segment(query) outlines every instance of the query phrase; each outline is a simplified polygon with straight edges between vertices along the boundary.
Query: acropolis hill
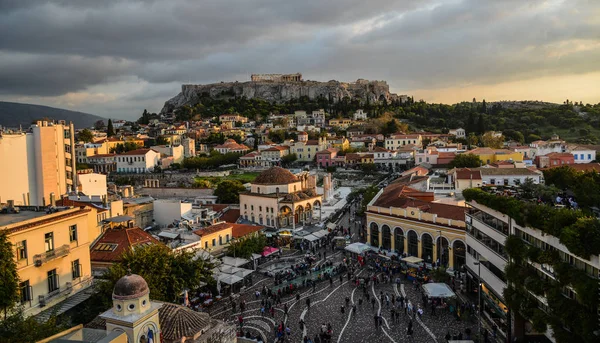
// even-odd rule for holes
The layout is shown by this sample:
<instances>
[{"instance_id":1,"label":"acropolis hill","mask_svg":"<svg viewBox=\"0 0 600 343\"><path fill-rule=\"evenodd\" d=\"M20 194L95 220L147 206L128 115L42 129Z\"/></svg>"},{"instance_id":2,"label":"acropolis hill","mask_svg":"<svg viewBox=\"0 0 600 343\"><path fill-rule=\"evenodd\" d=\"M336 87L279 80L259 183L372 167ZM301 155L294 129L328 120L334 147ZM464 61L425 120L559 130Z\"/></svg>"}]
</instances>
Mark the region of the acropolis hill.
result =
<instances>
[{"instance_id":1,"label":"acropolis hill","mask_svg":"<svg viewBox=\"0 0 600 343\"><path fill-rule=\"evenodd\" d=\"M353 99L359 99L364 102L369 101L373 103L384 100L389 101L398 99L399 95L389 92L389 86L386 81L372 81L360 79L354 82L342 82L333 80L326 82L303 80L302 75L298 74L252 74L251 81L241 82L225 82L202 85L184 84L180 93L165 103L161 113L169 113L184 105L195 105L203 94L215 98L239 97L256 98L277 102L284 102L306 96L311 99L316 99L319 95L337 102L346 97Z\"/></svg>"}]
</instances>

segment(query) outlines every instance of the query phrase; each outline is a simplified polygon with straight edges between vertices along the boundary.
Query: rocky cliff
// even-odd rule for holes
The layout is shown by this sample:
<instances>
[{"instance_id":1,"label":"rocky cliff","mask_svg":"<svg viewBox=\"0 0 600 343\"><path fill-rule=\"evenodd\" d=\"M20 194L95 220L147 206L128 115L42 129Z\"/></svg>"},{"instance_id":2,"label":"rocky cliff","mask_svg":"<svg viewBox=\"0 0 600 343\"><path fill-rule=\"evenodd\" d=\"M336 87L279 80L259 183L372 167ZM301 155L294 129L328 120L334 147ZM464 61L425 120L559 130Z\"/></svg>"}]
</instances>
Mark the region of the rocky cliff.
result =
<instances>
[{"instance_id":1,"label":"rocky cliff","mask_svg":"<svg viewBox=\"0 0 600 343\"><path fill-rule=\"evenodd\" d=\"M182 85L182 92L166 102L160 113L169 113L184 105L195 105L203 94L216 98L235 97L258 98L273 102L284 102L306 96L311 99L315 99L320 96L331 98L335 103L346 97L353 99L359 99L364 102L368 100L373 103L380 101L391 101L399 98L398 94L390 93L388 84L384 81L371 81L361 79L351 83L335 81L324 82L312 81L279 82L267 81L225 82L202 85Z\"/></svg>"}]
</instances>

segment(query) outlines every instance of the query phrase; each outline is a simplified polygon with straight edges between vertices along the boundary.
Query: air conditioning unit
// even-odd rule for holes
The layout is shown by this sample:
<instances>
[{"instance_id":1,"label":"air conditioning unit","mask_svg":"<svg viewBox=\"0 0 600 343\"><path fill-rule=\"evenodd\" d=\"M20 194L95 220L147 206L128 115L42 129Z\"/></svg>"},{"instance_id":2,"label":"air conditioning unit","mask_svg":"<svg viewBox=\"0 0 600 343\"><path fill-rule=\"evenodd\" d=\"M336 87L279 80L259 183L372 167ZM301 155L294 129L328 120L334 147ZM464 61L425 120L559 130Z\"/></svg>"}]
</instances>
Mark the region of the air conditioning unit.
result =
<instances>
[{"instance_id":1,"label":"air conditioning unit","mask_svg":"<svg viewBox=\"0 0 600 343\"><path fill-rule=\"evenodd\" d=\"M45 307L46 305L46 299L44 295L40 295L38 296L39 302L39 306L41 307Z\"/></svg>"},{"instance_id":2,"label":"air conditioning unit","mask_svg":"<svg viewBox=\"0 0 600 343\"><path fill-rule=\"evenodd\" d=\"M35 266L38 267L42 266L43 263L41 259L36 259L34 262Z\"/></svg>"}]
</instances>

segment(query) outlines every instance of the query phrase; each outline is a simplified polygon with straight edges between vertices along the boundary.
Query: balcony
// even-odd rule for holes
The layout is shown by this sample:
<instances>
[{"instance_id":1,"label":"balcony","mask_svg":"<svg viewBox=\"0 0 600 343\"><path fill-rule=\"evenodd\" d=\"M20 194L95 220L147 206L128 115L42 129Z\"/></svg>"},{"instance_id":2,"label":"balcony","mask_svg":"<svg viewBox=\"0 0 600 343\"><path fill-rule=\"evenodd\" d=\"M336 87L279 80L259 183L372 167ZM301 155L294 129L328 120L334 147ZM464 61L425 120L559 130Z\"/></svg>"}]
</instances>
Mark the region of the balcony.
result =
<instances>
[{"instance_id":1,"label":"balcony","mask_svg":"<svg viewBox=\"0 0 600 343\"><path fill-rule=\"evenodd\" d=\"M70 245L66 244L58 248L41 254L34 255L33 259L35 266L40 267L45 263L58 258L67 256L70 251Z\"/></svg>"}]
</instances>

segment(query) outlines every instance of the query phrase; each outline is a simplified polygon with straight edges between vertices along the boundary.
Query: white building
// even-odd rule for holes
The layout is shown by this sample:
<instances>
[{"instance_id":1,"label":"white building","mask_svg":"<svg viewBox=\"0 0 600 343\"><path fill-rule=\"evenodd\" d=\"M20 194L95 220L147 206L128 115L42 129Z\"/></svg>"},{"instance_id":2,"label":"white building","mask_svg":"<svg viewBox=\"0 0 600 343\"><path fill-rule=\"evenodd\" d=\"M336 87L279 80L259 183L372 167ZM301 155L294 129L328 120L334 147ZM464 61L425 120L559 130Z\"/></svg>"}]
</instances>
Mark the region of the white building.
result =
<instances>
[{"instance_id":1,"label":"white building","mask_svg":"<svg viewBox=\"0 0 600 343\"><path fill-rule=\"evenodd\" d=\"M411 144L417 146L421 146L422 142L422 136L419 134L396 134L398 135L393 135L385 139L385 148L389 150L397 150L403 147L403 146Z\"/></svg>"},{"instance_id":2,"label":"white building","mask_svg":"<svg viewBox=\"0 0 600 343\"><path fill-rule=\"evenodd\" d=\"M596 160L596 150L588 148L581 146L576 146L574 147L569 147L570 152L574 157L574 161L576 164L589 163Z\"/></svg>"},{"instance_id":3,"label":"white building","mask_svg":"<svg viewBox=\"0 0 600 343\"><path fill-rule=\"evenodd\" d=\"M459 128L455 129L449 130L449 134L452 135L453 135L457 138L466 138L466 131L462 128Z\"/></svg>"},{"instance_id":4,"label":"white building","mask_svg":"<svg viewBox=\"0 0 600 343\"><path fill-rule=\"evenodd\" d=\"M154 220L156 224L162 226L166 226L182 220L183 216L190 216L192 212L192 203L183 203L179 200L165 199L159 200L154 200Z\"/></svg>"},{"instance_id":5,"label":"white building","mask_svg":"<svg viewBox=\"0 0 600 343\"><path fill-rule=\"evenodd\" d=\"M74 190L76 185L74 128L72 124L58 124L44 121L40 121L28 132L8 133L0 132L0 160L2 164L0 171L0 202L13 200L15 205L26 205L39 206L48 205L61 196Z\"/></svg>"},{"instance_id":6,"label":"white building","mask_svg":"<svg viewBox=\"0 0 600 343\"><path fill-rule=\"evenodd\" d=\"M510 186L523 184L527 179L531 179L534 184L538 184L543 183L543 174L539 171L535 171L525 168L478 168L481 174L481 178L484 185L501 185Z\"/></svg>"},{"instance_id":7,"label":"white building","mask_svg":"<svg viewBox=\"0 0 600 343\"><path fill-rule=\"evenodd\" d=\"M356 120L366 120L367 118L367 113L365 113L362 109L358 109L353 115L353 119Z\"/></svg>"},{"instance_id":8,"label":"white building","mask_svg":"<svg viewBox=\"0 0 600 343\"><path fill-rule=\"evenodd\" d=\"M96 196L102 198L107 197L107 188L106 175L94 173L87 173L83 174L79 173L78 176L78 191L88 196Z\"/></svg>"},{"instance_id":9,"label":"white building","mask_svg":"<svg viewBox=\"0 0 600 343\"><path fill-rule=\"evenodd\" d=\"M117 165L117 172L122 173L143 173L152 172L155 166L159 165L160 159L160 153L151 149L138 149L118 155L115 157Z\"/></svg>"},{"instance_id":10,"label":"white building","mask_svg":"<svg viewBox=\"0 0 600 343\"><path fill-rule=\"evenodd\" d=\"M174 146L170 145L160 145L156 146L152 146L151 149L167 157L173 157L173 163L182 163L184 158L184 149L183 145Z\"/></svg>"}]
</instances>

